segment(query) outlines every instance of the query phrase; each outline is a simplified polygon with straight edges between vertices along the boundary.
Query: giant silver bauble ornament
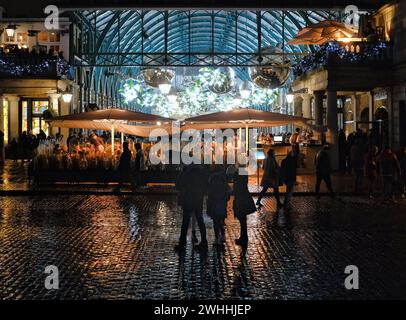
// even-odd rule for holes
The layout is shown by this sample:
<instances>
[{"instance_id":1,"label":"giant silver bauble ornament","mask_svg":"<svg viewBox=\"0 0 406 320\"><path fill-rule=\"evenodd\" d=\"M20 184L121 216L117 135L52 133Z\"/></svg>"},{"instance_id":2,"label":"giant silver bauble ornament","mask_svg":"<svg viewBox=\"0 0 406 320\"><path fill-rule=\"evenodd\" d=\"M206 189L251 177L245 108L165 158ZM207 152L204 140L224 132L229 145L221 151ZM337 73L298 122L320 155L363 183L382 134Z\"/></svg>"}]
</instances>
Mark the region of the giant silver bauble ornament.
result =
<instances>
[{"instance_id":1,"label":"giant silver bauble ornament","mask_svg":"<svg viewBox=\"0 0 406 320\"><path fill-rule=\"evenodd\" d=\"M288 79L290 71L290 60L286 56L282 55L283 51L277 47L267 47L262 50L262 53L268 54L271 53L275 53L278 55L267 55L263 56L263 61L261 62L261 66L250 67L248 71L252 82L258 87L263 88L270 89L274 89L282 86Z\"/></svg>"},{"instance_id":2,"label":"giant silver bauble ornament","mask_svg":"<svg viewBox=\"0 0 406 320\"><path fill-rule=\"evenodd\" d=\"M233 69L229 67L222 66L218 68L212 73L211 78L209 81L208 87L211 92L218 94L225 94L229 92L234 88L235 82L235 74Z\"/></svg>"},{"instance_id":3,"label":"giant silver bauble ornament","mask_svg":"<svg viewBox=\"0 0 406 320\"><path fill-rule=\"evenodd\" d=\"M175 72L174 71L169 69L153 68L145 68L141 70L141 73L143 77L144 82L148 85L155 88L158 88L160 84L164 83L168 81L170 82L173 78L175 76Z\"/></svg>"}]
</instances>

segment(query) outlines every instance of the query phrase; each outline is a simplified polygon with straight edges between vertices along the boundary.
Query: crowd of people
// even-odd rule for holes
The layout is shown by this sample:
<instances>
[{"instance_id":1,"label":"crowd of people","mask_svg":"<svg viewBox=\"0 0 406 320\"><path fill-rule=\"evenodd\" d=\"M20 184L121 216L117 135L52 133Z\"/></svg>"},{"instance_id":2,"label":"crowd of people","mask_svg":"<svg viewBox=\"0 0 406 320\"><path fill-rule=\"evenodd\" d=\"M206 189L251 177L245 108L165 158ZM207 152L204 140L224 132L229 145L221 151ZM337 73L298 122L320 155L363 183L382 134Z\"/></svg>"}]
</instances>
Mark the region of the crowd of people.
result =
<instances>
[{"instance_id":1,"label":"crowd of people","mask_svg":"<svg viewBox=\"0 0 406 320\"><path fill-rule=\"evenodd\" d=\"M35 155L38 147L41 142L49 139L55 139L60 140L64 137L58 134L55 138L50 136L47 136L45 132L41 129L38 134L35 134L31 131L24 131L19 135L18 139L13 139L7 147L6 145L6 153L9 157L15 161L19 159L23 161L28 159L32 159Z\"/></svg>"},{"instance_id":2,"label":"crowd of people","mask_svg":"<svg viewBox=\"0 0 406 320\"><path fill-rule=\"evenodd\" d=\"M381 189L384 196L384 200L391 200L396 202L395 196L400 193L402 197L405 197L406 181L406 148L403 148L398 155L394 152L390 146L382 144L380 136L371 131L367 134L360 129L356 130L358 131L349 134L347 138L343 132L339 132L339 171L354 174L354 191L358 193L362 192L365 178L367 180L368 188L368 195L370 199L375 199L375 192L378 188L378 183L381 182Z\"/></svg>"},{"instance_id":3,"label":"crowd of people","mask_svg":"<svg viewBox=\"0 0 406 320\"><path fill-rule=\"evenodd\" d=\"M233 194L233 211L240 224L240 237L234 241L245 249L248 243L247 220L248 215L257 211L262 205L261 200L268 188L273 188L278 208L283 208L287 211L291 209L291 199L296 179L296 174L298 146L294 145L279 167L272 149L269 150L265 165L265 172L261 182L263 188L256 205L248 189L248 175L245 168L241 165L235 166L212 166L209 174L202 166L194 164L184 167L176 183L176 187L179 191L179 201L183 210L183 217L180 237L176 249L180 251L185 250L188 229L191 221L193 226L196 220L201 236L201 242L196 246L204 250L207 246L206 229L203 218L203 207L205 195L207 196L206 207L207 215L212 218L215 237L215 245L222 246L224 242L224 227L227 214L227 202ZM279 186L285 184L287 190L283 204L279 196ZM197 243L197 237L192 229L192 241ZM232 181L233 188L228 185L230 180Z\"/></svg>"}]
</instances>

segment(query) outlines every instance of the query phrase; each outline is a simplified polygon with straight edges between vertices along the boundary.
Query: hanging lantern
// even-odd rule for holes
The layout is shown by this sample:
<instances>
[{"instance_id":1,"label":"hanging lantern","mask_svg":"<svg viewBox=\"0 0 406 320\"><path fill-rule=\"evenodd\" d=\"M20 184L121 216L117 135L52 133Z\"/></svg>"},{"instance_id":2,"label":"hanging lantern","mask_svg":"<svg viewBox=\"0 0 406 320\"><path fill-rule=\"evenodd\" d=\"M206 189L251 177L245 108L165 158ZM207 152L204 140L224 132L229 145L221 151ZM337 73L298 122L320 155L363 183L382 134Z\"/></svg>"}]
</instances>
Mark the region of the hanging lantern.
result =
<instances>
[{"instance_id":1,"label":"hanging lantern","mask_svg":"<svg viewBox=\"0 0 406 320\"><path fill-rule=\"evenodd\" d=\"M233 69L229 67L225 67L223 66L216 69L212 72L209 80L208 89L212 92L218 94L224 94L230 92L233 88L235 84L235 74Z\"/></svg>"},{"instance_id":2,"label":"hanging lantern","mask_svg":"<svg viewBox=\"0 0 406 320\"><path fill-rule=\"evenodd\" d=\"M155 88L159 88L159 84L164 84L163 88L167 91L169 81L169 85L175 75L174 71L169 69L153 68L146 68L141 71L141 72L144 82L148 85ZM170 85L168 91L168 93L170 89Z\"/></svg>"},{"instance_id":3,"label":"hanging lantern","mask_svg":"<svg viewBox=\"0 0 406 320\"><path fill-rule=\"evenodd\" d=\"M241 86L240 87L240 94L242 99L246 99L250 96L251 92L251 86L249 82L250 81L244 80Z\"/></svg>"},{"instance_id":4,"label":"hanging lantern","mask_svg":"<svg viewBox=\"0 0 406 320\"><path fill-rule=\"evenodd\" d=\"M164 77L162 81L158 84L159 90L160 90L162 94L166 95L169 94L171 87L171 82L168 78Z\"/></svg>"},{"instance_id":5,"label":"hanging lantern","mask_svg":"<svg viewBox=\"0 0 406 320\"><path fill-rule=\"evenodd\" d=\"M294 99L294 94L292 88L289 88L288 93L286 95L286 100L288 104L292 103Z\"/></svg>"},{"instance_id":6,"label":"hanging lantern","mask_svg":"<svg viewBox=\"0 0 406 320\"><path fill-rule=\"evenodd\" d=\"M175 104L177 102L177 98L178 98L175 90L172 86L167 96L168 102L171 104Z\"/></svg>"}]
</instances>

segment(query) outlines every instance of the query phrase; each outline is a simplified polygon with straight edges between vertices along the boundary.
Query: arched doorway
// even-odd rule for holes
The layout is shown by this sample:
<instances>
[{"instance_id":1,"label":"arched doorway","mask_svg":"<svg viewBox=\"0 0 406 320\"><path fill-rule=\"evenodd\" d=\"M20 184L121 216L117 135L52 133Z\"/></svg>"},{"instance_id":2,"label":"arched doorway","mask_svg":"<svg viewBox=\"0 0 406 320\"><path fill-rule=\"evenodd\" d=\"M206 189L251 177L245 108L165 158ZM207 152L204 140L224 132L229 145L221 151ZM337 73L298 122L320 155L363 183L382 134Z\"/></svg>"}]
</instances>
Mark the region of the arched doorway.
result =
<instances>
[{"instance_id":1,"label":"arched doorway","mask_svg":"<svg viewBox=\"0 0 406 320\"><path fill-rule=\"evenodd\" d=\"M358 127L360 129L364 131L365 132L367 132L369 128L369 123L368 125L369 119L369 108L367 107L363 109L362 110L360 114L360 122L361 122Z\"/></svg>"}]
</instances>

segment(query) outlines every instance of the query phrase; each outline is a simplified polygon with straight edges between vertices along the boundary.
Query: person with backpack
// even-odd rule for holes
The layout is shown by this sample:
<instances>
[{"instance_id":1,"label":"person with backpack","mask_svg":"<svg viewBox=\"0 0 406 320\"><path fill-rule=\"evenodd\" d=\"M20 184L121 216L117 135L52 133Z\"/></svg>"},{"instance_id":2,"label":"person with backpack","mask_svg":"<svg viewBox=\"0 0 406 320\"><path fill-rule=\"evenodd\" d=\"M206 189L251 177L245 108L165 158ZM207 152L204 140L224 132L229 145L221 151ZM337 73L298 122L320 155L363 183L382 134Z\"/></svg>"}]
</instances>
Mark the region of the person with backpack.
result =
<instances>
[{"instance_id":1,"label":"person with backpack","mask_svg":"<svg viewBox=\"0 0 406 320\"><path fill-rule=\"evenodd\" d=\"M290 201L293 194L293 191L296 180L297 170L297 158L298 150L296 145L292 145L292 149L291 150L286 157L282 160L281 165L281 172L282 180L286 186L286 193L284 202L283 206L285 210L290 209Z\"/></svg>"},{"instance_id":2,"label":"person with backpack","mask_svg":"<svg viewBox=\"0 0 406 320\"><path fill-rule=\"evenodd\" d=\"M330 173L331 175L331 166L329 154L329 146L325 145L317 154L315 158L316 176L316 187L315 185L316 197L318 198L320 197L319 193L321 182L324 181L329 191L331 196L334 197L334 193L332 187L331 178Z\"/></svg>"},{"instance_id":3,"label":"person with backpack","mask_svg":"<svg viewBox=\"0 0 406 320\"><path fill-rule=\"evenodd\" d=\"M208 179L208 184L207 213L213 220L214 231L216 240L214 244L219 245L223 244L224 236L224 223L227 213L227 204L229 197L229 190L228 186L227 177L222 167L217 167L213 165L211 174Z\"/></svg>"},{"instance_id":4,"label":"person with backpack","mask_svg":"<svg viewBox=\"0 0 406 320\"><path fill-rule=\"evenodd\" d=\"M195 215L201 236L201 241L197 248L203 249L207 249L207 243L206 230L203 218L203 201L207 186L207 177L200 166L192 164L185 168L181 173L178 179L176 186L180 193L180 197L179 199L183 212L183 216L180 236L178 245L174 246L177 251L184 251L186 246L187 238L187 233L192 215Z\"/></svg>"},{"instance_id":5,"label":"person with backpack","mask_svg":"<svg viewBox=\"0 0 406 320\"><path fill-rule=\"evenodd\" d=\"M239 220L240 226L240 238L234 241L236 244L242 246L244 249L248 243L247 220L247 215L256 212L256 208L255 203L252 197L249 192L248 187L248 174L246 173L240 172L237 170L233 177L234 187L233 191L234 199L233 206L234 216ZM244 168L240 168L241 171Z\"/></svg>"},{"instance_id":6,"label":"person with backpack","mask_svg":"<svg viewBox=\"0 0 406 320\"><path fill-rule=\"evenodd\" d=\"M273 188L273 194L276 200L278 209L282 207L282 204L280 200L279 193L280 169L279 165L276 160L274 150L269 148L267 155L267 157L264 163L264 173L261 181L261 185L263 188L257 200L256 204L259 208L263 206L261 201L269 187L270 188Z\"/></svg>"}]
</instances>

